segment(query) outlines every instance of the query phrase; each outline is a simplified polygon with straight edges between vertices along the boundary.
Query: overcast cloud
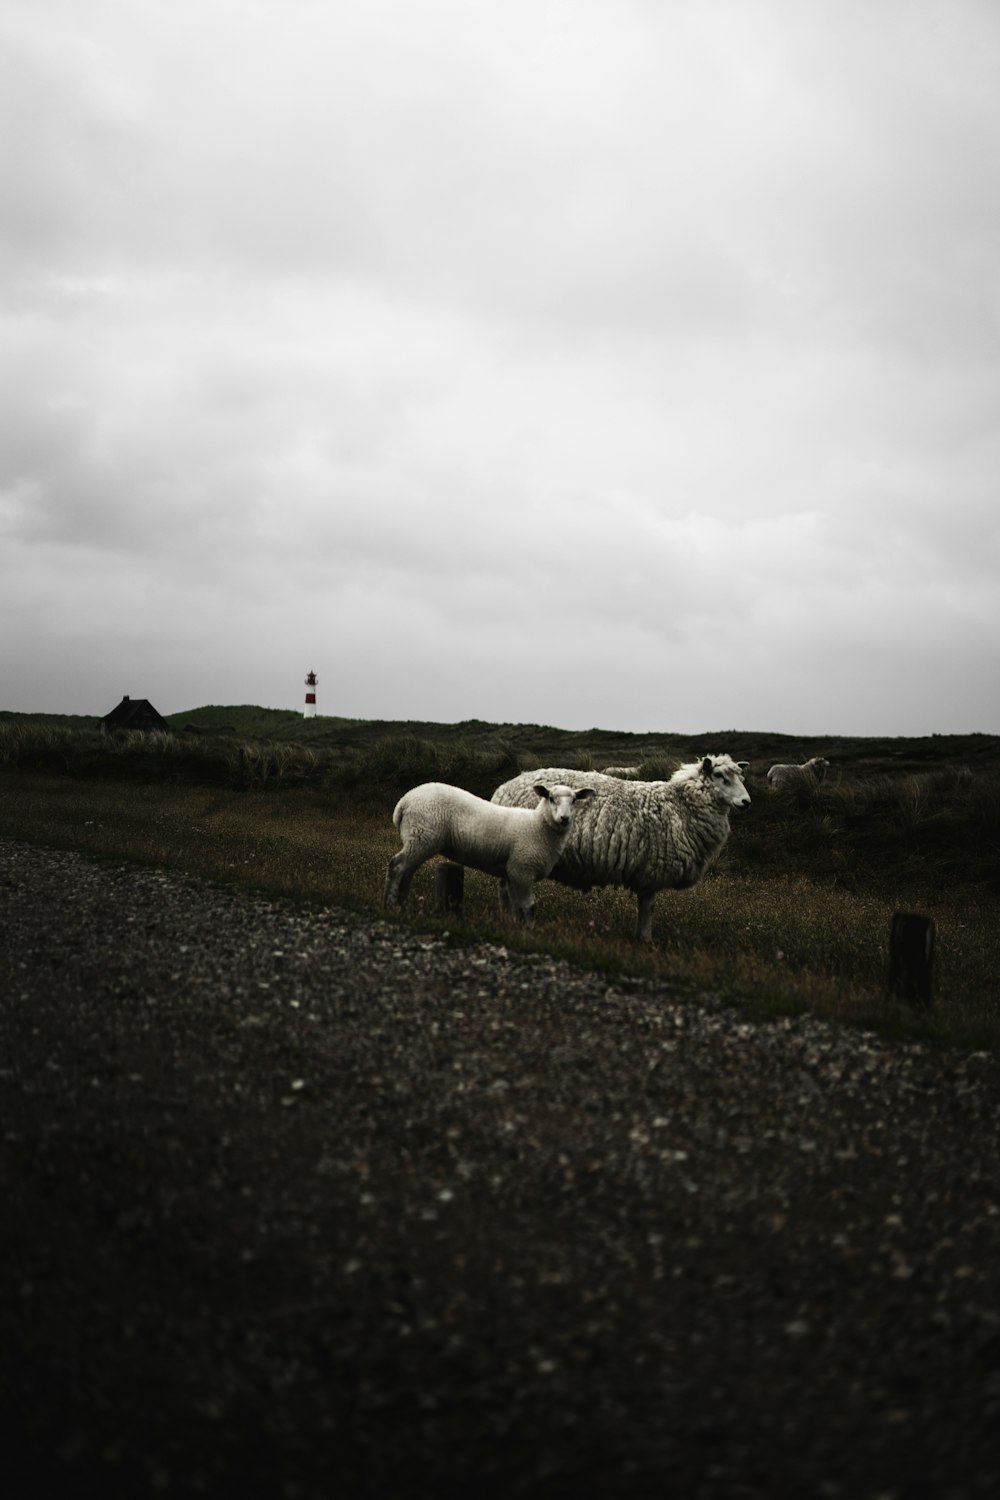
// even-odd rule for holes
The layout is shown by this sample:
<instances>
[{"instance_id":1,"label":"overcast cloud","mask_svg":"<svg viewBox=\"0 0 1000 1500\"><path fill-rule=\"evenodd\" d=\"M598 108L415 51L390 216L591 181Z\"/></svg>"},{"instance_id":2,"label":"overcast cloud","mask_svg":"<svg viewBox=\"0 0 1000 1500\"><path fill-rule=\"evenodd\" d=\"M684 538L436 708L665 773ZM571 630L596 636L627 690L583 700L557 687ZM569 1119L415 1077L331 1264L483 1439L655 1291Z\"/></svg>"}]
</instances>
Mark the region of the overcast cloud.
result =
<instances>
[{"instance_id":1,"label":"overcast cloud","mask_svg":"<svg viewBox=\"0 0 1000 1500\"><path fill-rule=\"evenodd\" d=\"M0 708L102 715L127 692L170 714L209 703L301 708L306 670L319 673L318 711L360 718L511 721L643 731L767 730L818 735L1000 731L1000 7L989 0L0 0L0 402Z\"/></svg>"}]
</instances>

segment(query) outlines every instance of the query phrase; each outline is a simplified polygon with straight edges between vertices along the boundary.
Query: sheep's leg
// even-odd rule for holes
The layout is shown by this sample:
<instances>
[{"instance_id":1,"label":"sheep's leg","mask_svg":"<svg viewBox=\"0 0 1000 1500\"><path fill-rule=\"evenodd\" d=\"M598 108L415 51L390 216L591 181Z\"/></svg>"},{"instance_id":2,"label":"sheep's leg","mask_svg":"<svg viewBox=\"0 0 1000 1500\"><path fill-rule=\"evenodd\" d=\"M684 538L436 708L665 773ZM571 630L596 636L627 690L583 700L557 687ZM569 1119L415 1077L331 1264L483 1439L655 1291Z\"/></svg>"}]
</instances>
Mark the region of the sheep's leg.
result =
<instances>
[{"instance_id":1,"label":"sheep's leg","mask_svg":"<svg viewBox=\"0 0 1000 1500\"><path fill-rule=\"evenodd\" d=\"M506 875L498 881L499 903L502 912L509 913L511 908L510 897Z\"/></svg>"},{"instance_id":2,"label":"sheep's leg","mask_svg":"<svg viewBox=\"0 0 1000 1500\"><path fill-rule=\"evenodd\" d=\"M399 907L405 903L413 877L416 872L429 856L422 852L418 853L405 847L388 861L383 897L383 907L389 906L393 899Z\"/></svg>"},{"instance_id":3,"label":"sheep's leg","mask_svg":"<svg viewBox=\"0 0 1000 1500\"><path fill-rule=\"evenodd\" d=\"M652 918L656 894L654 890L637 891L637 916L635 932L635 938L636 942L652 943Z\"/></svg>"}]
</instances>

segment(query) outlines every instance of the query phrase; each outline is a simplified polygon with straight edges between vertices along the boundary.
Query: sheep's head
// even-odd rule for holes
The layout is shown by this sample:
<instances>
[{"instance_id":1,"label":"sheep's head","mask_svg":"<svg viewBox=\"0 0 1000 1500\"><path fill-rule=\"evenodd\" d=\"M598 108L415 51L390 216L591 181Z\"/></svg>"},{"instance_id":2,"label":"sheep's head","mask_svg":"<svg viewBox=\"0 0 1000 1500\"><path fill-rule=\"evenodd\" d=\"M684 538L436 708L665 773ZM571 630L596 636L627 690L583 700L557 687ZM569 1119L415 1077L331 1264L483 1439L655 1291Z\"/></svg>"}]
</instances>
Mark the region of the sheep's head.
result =
<instances>
[{"instance_id":1,"label":"sheep's head","mask_svg":"<svg viewBox=\"0 0 1000 1500\"><path fill-rule=\"evenodd\" d=\"M736 763L728 754L713 756L706 756L701 763L699 770L702 778L711 784L717 795L730 807L744 808L750 804L751 799L744 783L743 775L749 763Z\"/></svg>"},{"instance_id":2,"label":"sheep's head","mask_svg":"<svg viewBox=\"0 0 1000 1500\"><path fill-rule=\"evenodd\" d=\"M822 757L814 757L806 763L806 768L812 771L817 781L820 782L825 779L829 766L829 761Z\"/></svg>"},{"instance_id":3,"label":"sheep's head","mask_svg":"<svg viewBox=\"0 0 1000 1500\"><path fill-rule=\"evenodd\" d=\"M546 801L548 815L555 826L561 828L569 828L576 805L596 795L594 789L589 787L572 788L565 784L557 784L551 787L538 783L532 788L541 801Z\"/></svg>"}]
</instances>

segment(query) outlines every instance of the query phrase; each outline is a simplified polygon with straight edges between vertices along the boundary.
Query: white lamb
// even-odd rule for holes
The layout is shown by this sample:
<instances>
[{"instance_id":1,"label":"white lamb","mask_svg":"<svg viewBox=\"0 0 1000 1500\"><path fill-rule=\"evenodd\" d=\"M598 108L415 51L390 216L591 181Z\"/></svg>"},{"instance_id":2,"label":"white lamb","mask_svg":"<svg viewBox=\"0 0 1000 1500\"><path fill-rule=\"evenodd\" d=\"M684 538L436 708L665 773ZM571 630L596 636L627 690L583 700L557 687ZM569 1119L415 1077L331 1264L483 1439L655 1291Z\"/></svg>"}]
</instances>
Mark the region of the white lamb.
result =
<instances>
[{"instance_id":1,"label":"white lamb","mask_svg":"<svg viewBox=\"0 0 1000 1500\"><path fill-rule=\"evenodd\" d=\"M461 788L441 783L425 783L405 793L394 808L393 821L403 839L403 847L388 863L382 905L404 904L415 871L434 855L442 855L461 864L502 878L505 901L523 921L532 920L534 882L548 875L559 858L569 834L575 806L596 794L590 787L574 788L561 782L546 784L535 778L531 786L532 807L499 807Z\"/></svg>"},{"instance_id":2,"label":"white lamb","mask_svg":"<svg viewBox=\"0 0 1000 1500\"><path fill-rule=\"evenodd\" d=\"M821 757L814 757L801 765L785 764L772 765L767 774L767 781L772 790L784 790L806 792L814 791L825 778L829 767L829 762Z\"/></svg>"},{"instance_id":3,"label":"white lamb","mask_svg":"<svg viewBox=\"0 0 1000 1500\"><path fill-rule=\"evenodd\" d=\"M715 755L679 768L669 781L627 781L592 772L551 769L525 773L500 786L492 796L501 805L523 805L531 795L532 780L538 777L600 792L598 803L575 820L561 856L550 872L553 879L584 890L603 885L619 885L637 895L636 941L651 942L653 907L658 890L691 887L698 883L727 841L731 809L751 803L738 764L727 755Z\"/></svg>"}]
</instances>

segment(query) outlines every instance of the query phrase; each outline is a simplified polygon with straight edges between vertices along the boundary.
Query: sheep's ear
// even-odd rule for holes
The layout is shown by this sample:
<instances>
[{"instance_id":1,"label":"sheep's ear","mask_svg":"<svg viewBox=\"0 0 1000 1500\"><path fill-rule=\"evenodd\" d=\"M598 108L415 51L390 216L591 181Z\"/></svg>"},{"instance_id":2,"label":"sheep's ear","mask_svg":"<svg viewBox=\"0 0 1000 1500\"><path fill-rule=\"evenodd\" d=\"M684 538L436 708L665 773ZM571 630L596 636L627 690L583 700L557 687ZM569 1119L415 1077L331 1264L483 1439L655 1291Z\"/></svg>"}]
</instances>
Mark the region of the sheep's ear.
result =
<instances>
[{"instance_id":1,"label":"sheep's ear","mask_svg":"<svg viewBox=\"0 0 1000 1500\"><path fill-rule=\"evenodd\" d=\"M550 797L549 789L545 784L537 783L532 787L538 798L548 800Z\"/></svg>"},{"instance_id":2,"label":"sheep's ear","mask_svg":"<svg viewBox=\"0 0 1000 1500\"><path fill-rule=\"evenodd\" d=\"M594 788L587 787L583 787L576 790L574 801L586 800L595 796L596 792Z\"/></svg>"},{"instance_id":3,"label":"sheep's ear","mask_svg":"<svg viewBox=\"0 0 1000 1500\"><path fill-rule=\"evenodd\" d=\"M749 772L751 763L748 761L739 761L737 764L740 771L744 774Z\"/></svg>"},{"instance_id":4,"label":"sheep's ear","mask_svg":"<svg viewBox=\"0 0 1000 1500\"><path fill-rule=\"evenodd\" d=\"M701 765L701 774L707 777L711 777L713 773L713 763L711 757L706 756Z\"/></svg>"}]
</instances>

